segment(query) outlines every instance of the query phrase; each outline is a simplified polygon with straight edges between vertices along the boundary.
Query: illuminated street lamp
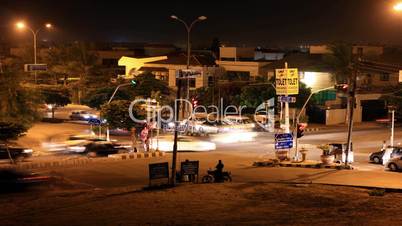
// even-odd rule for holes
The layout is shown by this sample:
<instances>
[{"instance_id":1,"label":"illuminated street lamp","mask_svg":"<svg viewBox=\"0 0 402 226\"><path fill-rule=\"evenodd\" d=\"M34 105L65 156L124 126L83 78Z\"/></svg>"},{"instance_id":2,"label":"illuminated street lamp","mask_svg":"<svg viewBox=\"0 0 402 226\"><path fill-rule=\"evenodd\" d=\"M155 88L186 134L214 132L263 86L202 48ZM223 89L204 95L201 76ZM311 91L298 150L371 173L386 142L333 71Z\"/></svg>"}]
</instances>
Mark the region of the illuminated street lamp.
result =
<instances>
[{"instance_id":1,"label":"illuminated street lamp","mask_svg":"<svg viewBox=\"0 0 402 226\"><path fill-rule=\"evenodd\" d=\"M393 8L395 11L402 11L402 2L398 2L400 3L395 4Z\"/></svg>"},{"instance_id":2,"label":"illuminated street lamp","mask_svg":"<svg viewBox=\"0 0 402 226\"><path fill-rule=\"evenodd\" d=\"M188 24L183 20L179 18L175 15L171 15L171 18L175 20L179 21L184 24L185 27L187 32L187 67L185 68L189 69L190 61L191 48L190 41L190 36L191 30L195 23L199 22L200 21L206 20L208 18L205 16L200 16L191 23L190 25ZM188 101L189 97L189 79L187 79L187 94L186 98Z\"/></svg>"},{"instance_id":3,"label":"illuminated street lamp","mask_svg":"<svg viewBox=\"0 0 402 226\"><path fill-rule=\"evenodd\" d=\"M32 32L33 37L34 55L34 64L37 64L37 36L40 30L41 32L42 28L43 27L37 28L39 29L34 30L30 27L25 24L24 22L20 21L21 22L17 22L16 25L17 29L21 30L26 29L27 29ZM52 28L52 24L48 23L47 22L44 26L45 28L50 29ZM37 83L37 76L36 71L34 72L35 76L35 83Z\"/></svg>"}]
</instances>

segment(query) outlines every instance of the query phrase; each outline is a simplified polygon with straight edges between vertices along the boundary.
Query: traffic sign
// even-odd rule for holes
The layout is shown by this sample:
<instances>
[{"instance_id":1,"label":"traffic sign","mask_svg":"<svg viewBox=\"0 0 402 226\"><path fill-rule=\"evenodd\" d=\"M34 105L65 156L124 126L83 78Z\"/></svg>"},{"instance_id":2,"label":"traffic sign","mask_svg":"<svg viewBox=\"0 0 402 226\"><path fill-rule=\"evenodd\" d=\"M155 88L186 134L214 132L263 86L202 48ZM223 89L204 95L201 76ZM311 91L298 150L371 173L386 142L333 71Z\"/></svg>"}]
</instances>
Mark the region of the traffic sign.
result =
<instances>
[{"instance_id":1,"label":"traffic sign","mask_svg":"<svg viewBox=\"0 0 402 226\"><path fill-rule=\"evenodd\" d=\"M24 67L24 71L26 72L43 71L47 71L47 64L25 64Z\"/></svg>"},{"instance_id":2,"label":"traffic sign","mask_svg":"<svg viewBox=\"0 0 402 226\"><path fill-rule=\"evenodd\" d=\"M275 134L275 149L289 149L293 147L293 137L291 133L283 133L281 134Z\"/></svg>"},{"instance_id":3,"label":"traffic sign","mask_svg":"<svg viewBox=\"0 0 402 226\"><path fill-rule=\"evenodd\" d=\"M193 78L200 77L202 75L202 71L198 70L190 69L185 69L181 70L177 70L176 73L176 78Z\"/></svg>"},{"instance_id":4,"label":"traffic sign","mask_svg":"<svg viewBox=\"0 0 402 226\"><path fill-rule=\"evenodd\" d=\"M296 101L296 97L288 96L278 96L278 101L281 102L295 103Z\"/></svg>"},{"instance_id":5,"label":"traffic sign","mask_svg":"<svg viewBox=\"0 0 402 226\"><path fill-rule=\"evenodd\" d=\"M288 68L290 69L284 68L286 69L276 69L276 94L279 95L297 95L299 92L299 80L298 69L296 68Z\"/></svg>"}]
</instances>

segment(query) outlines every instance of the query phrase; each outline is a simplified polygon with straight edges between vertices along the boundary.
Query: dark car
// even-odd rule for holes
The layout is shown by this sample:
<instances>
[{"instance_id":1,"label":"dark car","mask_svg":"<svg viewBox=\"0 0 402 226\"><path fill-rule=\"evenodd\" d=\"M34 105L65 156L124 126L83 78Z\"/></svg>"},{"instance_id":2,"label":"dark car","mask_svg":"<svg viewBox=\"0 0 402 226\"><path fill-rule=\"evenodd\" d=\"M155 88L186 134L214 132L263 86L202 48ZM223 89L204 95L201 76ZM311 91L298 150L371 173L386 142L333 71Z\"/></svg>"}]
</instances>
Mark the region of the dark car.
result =
<instances>
[{"instance_id":1,"label":"dark car","mask_svg":"<svg viewBox=\"0 0 402 226\"><path fill-rule=\"evenodd\" d=\"M90 143L85 145L85 149L83 153L88 155L87 156L89 157L106 156L113 154L125 153L129 151L125 148L113 142L92 142Z\"/></svg>"},{"instance_id":2,"label":"dark car","mask_svg":"<svg viewBox=\"0 0 402 226\"><path fill-rule=\"evenodd\" d=\"M86 111L73 111L70 116L70 119L73 120L77 120L88 121L92 119L97 119L97 117L96 115Z\"/></svg>"},{"instance_id":3,"label":"dark car","mask_svg":"<svg viewBox=\"0 0 402 226\"><path fill-rule=\"evenodd\" d=\"M43 184L44 183L50 181L51 177L38 174L26 171L22 171L13 169L1 169L0 172L0 191L3 192L13 192L28 188L29 187L35 185Z\"/></svg>"},{"instance_id":4,"label":"dark car","mask_svg":"<svg viewBox=\"0 0 402 226\"><path fill-rule=\"evenodd\" d=\"M382 164L383 160L382 161L383 157L383 156L385 152L384 150L380 150L382 151L375 152L370 154L369 159L370 161L375 163L378 164Z\"/></svg>"},{"instance_id":5,"label":"dark car","mask_svg":"<svg viewBox=\"0 0 402 226\"><path fill-rule=\"evenodd\" d=\"M382 164L383 162L383 158L385 151L386 150L380 150L382 151L375 152L370 154L369 159L370 161L375 163L378 164ZM402 147L395 146L397 147L389 147L387 148L392 148L391 156L389 157L393 158L398 157L402 157Z\"/></svg>"},{"instance_id":6,"label":"dark car","mask_svg":"<svg viewBox=\"0 0 402 226\"><path fill-rule=\"evenodd\" d=\"M32 156L32 149L29 149L21 147L12 146L8 146L8 149L10 153L10 157L7 149L7 148L5 144L0 144L0 160L9 160L11 155L11 158L15 161L23 161L24 159Z\"/></svg>"}]
</instances>

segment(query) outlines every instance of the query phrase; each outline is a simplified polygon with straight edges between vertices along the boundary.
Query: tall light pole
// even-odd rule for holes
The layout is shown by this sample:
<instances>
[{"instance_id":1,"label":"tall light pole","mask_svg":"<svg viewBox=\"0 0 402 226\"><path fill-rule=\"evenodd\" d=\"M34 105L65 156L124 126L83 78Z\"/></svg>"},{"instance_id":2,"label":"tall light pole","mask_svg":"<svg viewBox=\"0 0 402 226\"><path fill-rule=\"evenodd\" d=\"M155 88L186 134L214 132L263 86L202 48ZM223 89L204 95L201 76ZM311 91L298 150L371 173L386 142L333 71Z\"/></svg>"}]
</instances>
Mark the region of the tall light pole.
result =
<instances>
[{"instance_id":1,"label":"tall light pole","mask_svg":"<svg viewBox=\"0 0 402 226\"><path fill-rule=\"evenodd\" d=\"M21 30L26 29L27 29L32 32L33 38L34 56L34 64L37 64L37 37L38 33L42 30L42 27L39 28L35 30L28 26L23 22L17 22L16 25L17 29ZM52 28L52 24L48 23L47 22L44 26L45 28L50 29ZM37 75L36 71L34 72L35 78L35 85L37 82Z\"/></svg>"},{"instance_id":2,"label":"tall light pole","mask_svg":"<svg viewBox=\"0 0 402 226\"><path fill-rule=\"evenodd\" d=\"M190 64L191 46L190 36L192 28L194 25L196 23L200 21L206 20L208 18L205 16L200 16L189 24L187 23L183 20L174 15L172 15L171 18L175 20L179 21L184 24L185 27L187 32L187 59L186 68L189 69ZM187 80L187 90L186 99L189 100L189 77Z\"/></svg>"},{"instance_id":3,"label":"tall light pole","mask_svg":"<svg viewBox=\"0 0 402 226\"><path fill-rule=\"evenodd\" d=\"M173 148L172 163L171 184L175 186L176 174L177 150L178 128L178 126L180 102L178 102L175 111L175 124L174 139ZM172 14L171 18L179 21L183 23L184 24L187 31L187 67L185 68L189 69L190 63L191 46L190 45L190 36L191 30L193 26L196 22L201 21L207 19L205 16L200 16L189 25L184 21ZM183 79L178 79L176 100L180 99L181 97L180 93L181 87L181 80ZM187 79L187 101L189 98L189 79Z\"/></svg>"}]
</instances>

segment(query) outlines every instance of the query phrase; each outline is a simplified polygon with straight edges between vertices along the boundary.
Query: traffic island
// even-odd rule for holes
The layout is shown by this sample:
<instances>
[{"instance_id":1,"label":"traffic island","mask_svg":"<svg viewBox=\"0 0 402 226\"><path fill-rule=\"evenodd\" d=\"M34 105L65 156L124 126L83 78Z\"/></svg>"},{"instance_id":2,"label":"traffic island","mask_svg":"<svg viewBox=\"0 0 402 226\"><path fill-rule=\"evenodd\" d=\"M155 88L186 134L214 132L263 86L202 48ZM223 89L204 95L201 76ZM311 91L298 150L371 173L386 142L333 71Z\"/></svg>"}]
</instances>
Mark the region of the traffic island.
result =
<instances>
[{"instance_id":1,"label":"traffic island","mask_svg":"<svg viewBox=\"0 0 402 226\"><path fill-rule=\"evenodd\" d=\"M153 158L156 157L161 157L165 156L165 153L163 152L148 152L142 153L144 152L137 152L139 153L134 153L116 154L108 155L108 159L109 158L120 160L135 159Z\"/></svg>"},{"instance_id":2,"label":"traffic island","mask_svg":"<svg viewBox=\"0 0 402 226\"><path fill-rule=\"evenodd\" d=\"M324 164L318 161L308 160L301 162L284 161L280 161L276 159L269 159L271 160L254 162L252 166L261 167L285 167L306 168L312 168L337 169L339 170L346 169L350 170L354 168L350 165L346 166L343 164L334 163L328 164Z\"/></svg>"}]
</instances>

